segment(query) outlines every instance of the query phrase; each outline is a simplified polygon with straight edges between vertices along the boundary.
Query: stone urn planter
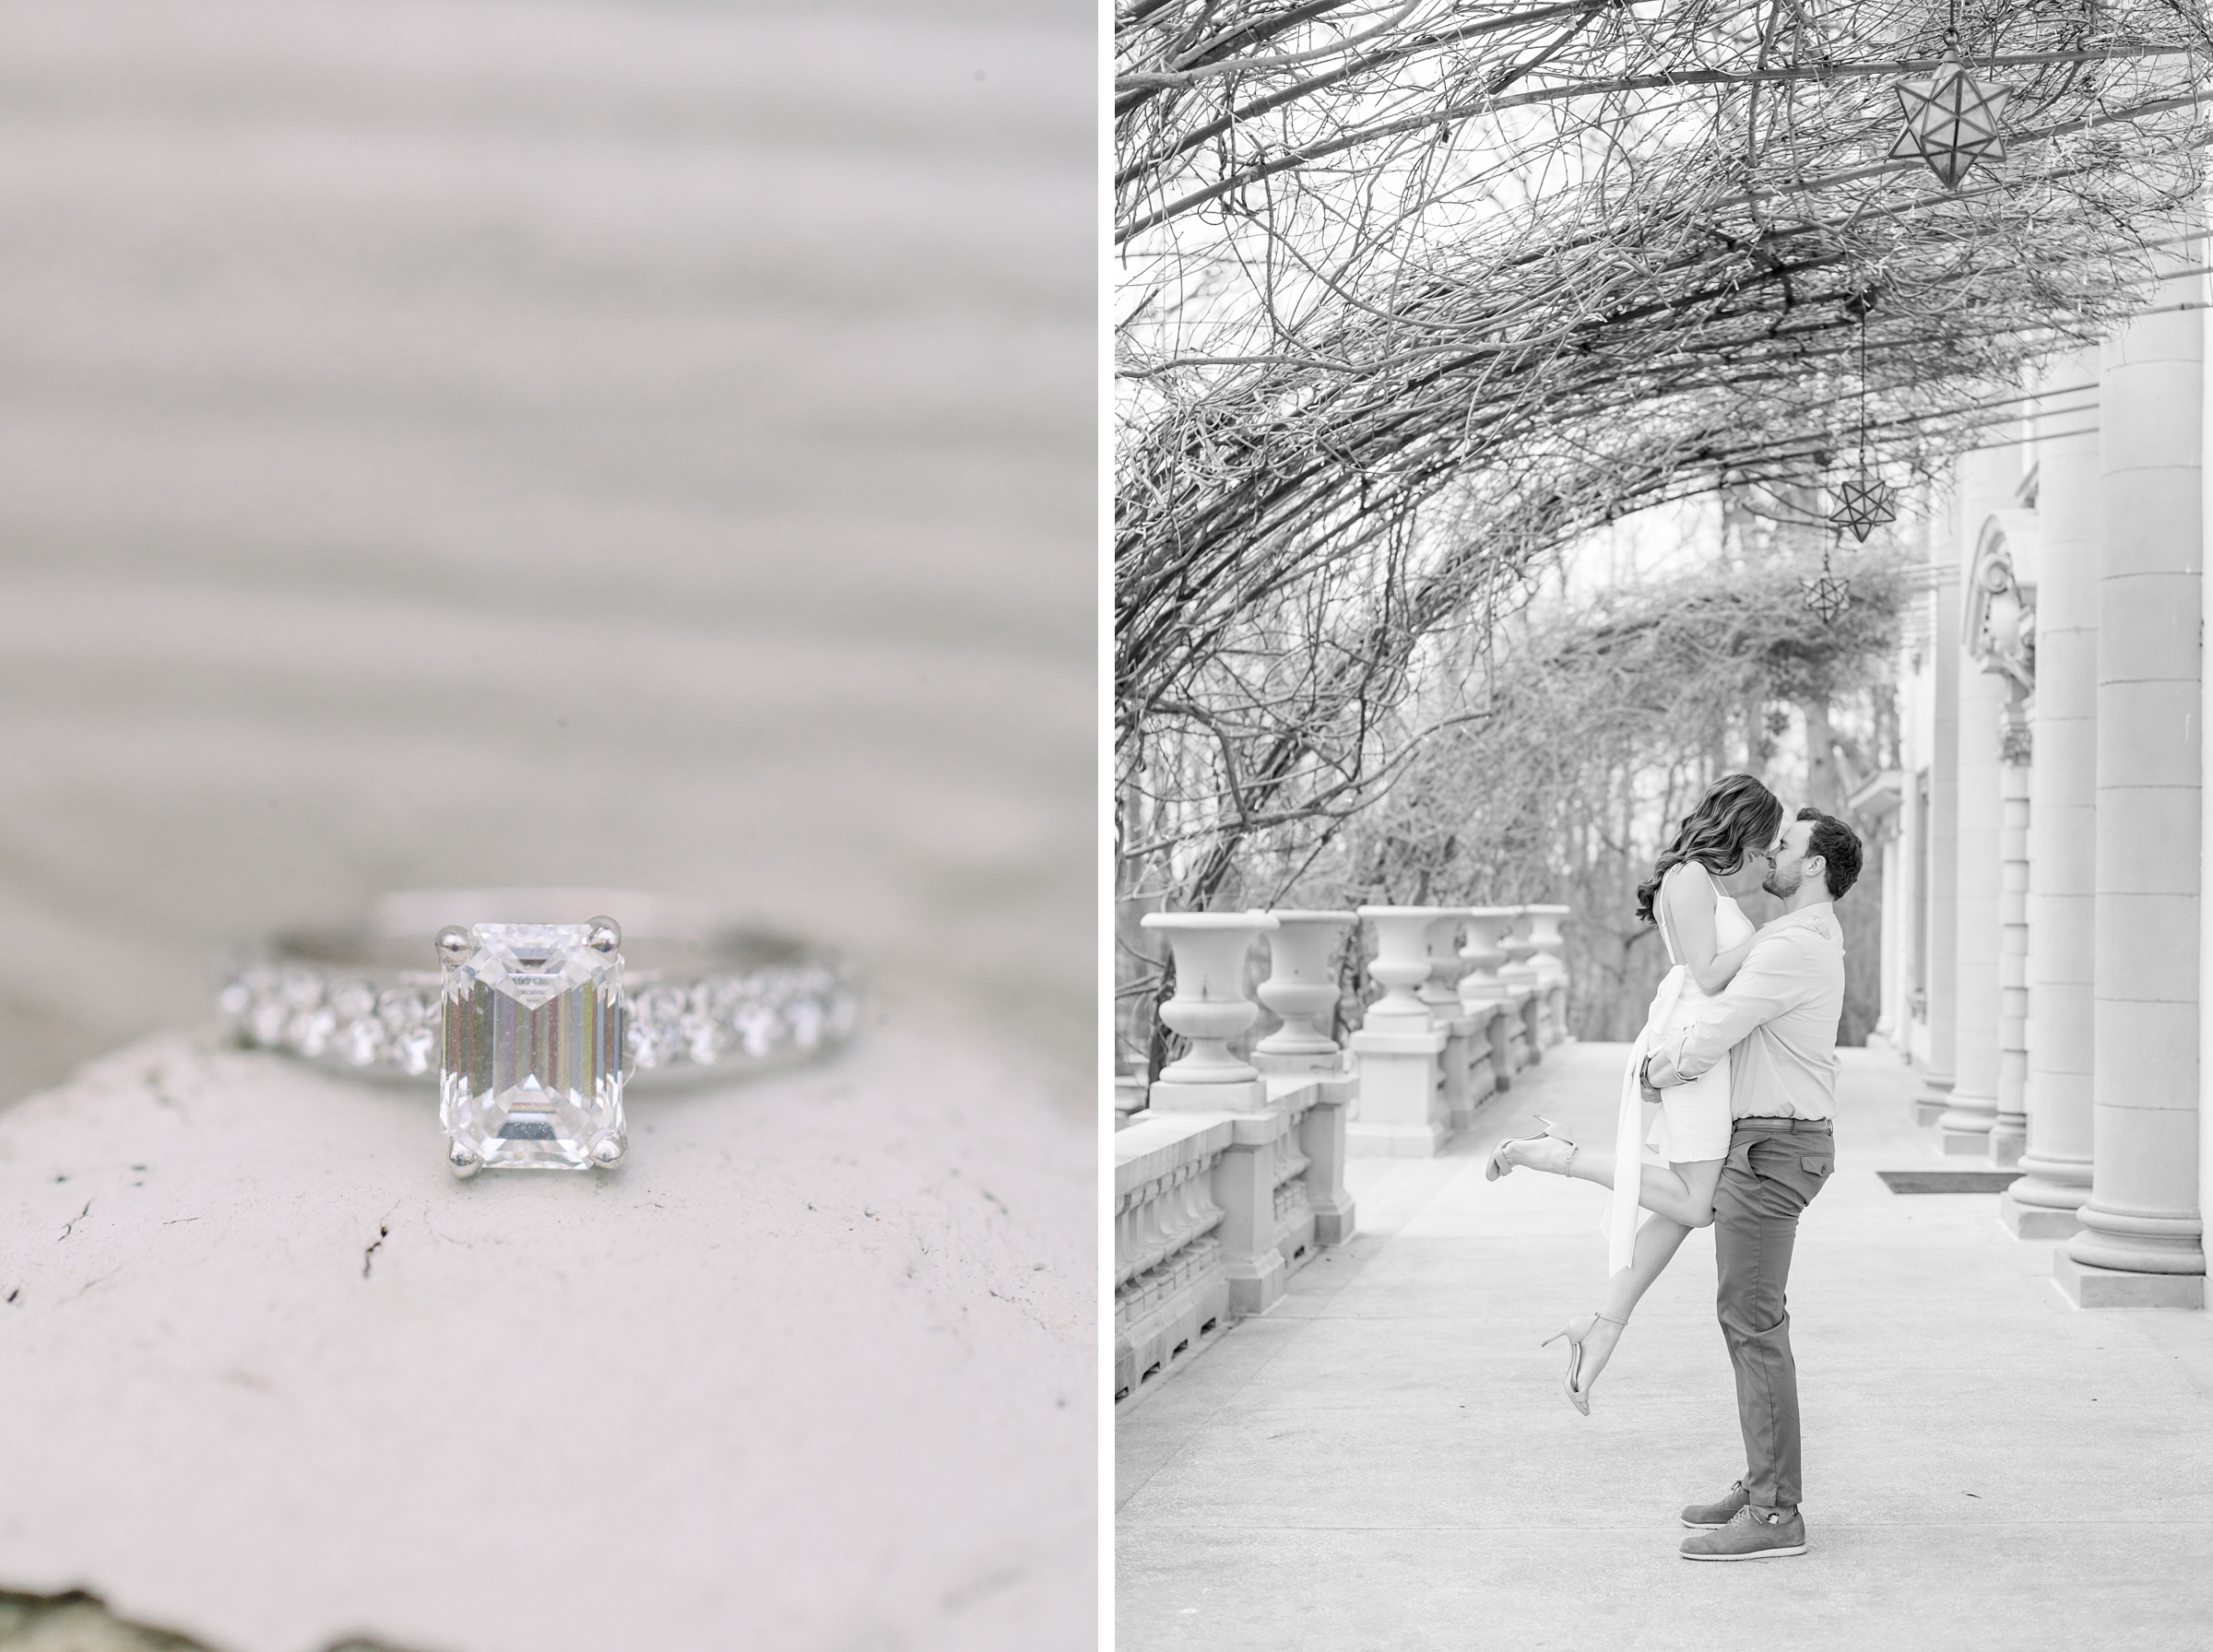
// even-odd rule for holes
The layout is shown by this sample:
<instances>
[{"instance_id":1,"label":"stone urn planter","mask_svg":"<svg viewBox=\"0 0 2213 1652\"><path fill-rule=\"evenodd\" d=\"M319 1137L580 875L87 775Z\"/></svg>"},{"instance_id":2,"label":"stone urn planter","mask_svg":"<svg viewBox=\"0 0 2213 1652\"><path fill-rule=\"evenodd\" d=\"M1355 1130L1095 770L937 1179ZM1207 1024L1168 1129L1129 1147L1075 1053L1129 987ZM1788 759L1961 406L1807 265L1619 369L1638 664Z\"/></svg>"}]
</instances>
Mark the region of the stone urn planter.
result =
<instances>
[{"instance_id":1,"label":"stone urn planter","mask_svg":"<svg viewBox=\"0 0 2213 1652\"><path fill-rule=\"evenodd\" d=\"M1556 979L1565 975L1563 923L1571 914L1571 908L1565 905L1531 905L1523 909L1528 917L1531 941L1536 953L1535 967L1544 977Z\"/></svg>"},{"instance_id":2,"label":"stone urn planter","mask_svg":"<svg viewBox=\"0 0 2213 1652\"><path fill-rule=\"evenodd\" d=\"M1257 991L1261 1003L1282 1019L1282 1025L1256 1044L1256 1053L1274 1056L1334 1057L1340 1049L1331 1032L1331 1020L1341 993L1333 958L1347 931L1359 920L1353 911L1271 911L1278 927L1269 935L1272 972Z\"/></svg>"},{"instance_id":3,"label":"stone urn planter","mask_svg":"<svg viewBox=\"0 0 2213 1652\"><path fill-rule=\"evenodd\" d=\"M1385 996L1367 1008L1364 1024L1368 1031L1427 1031L1431 1024L1430 1010L1414 991L1430 978L1427 931L1440 914L1438 908L1426 907L1364 906L1357 909L1358 916L1373 926L1378 938L1378 956L1367 964L1369 977L1386 988Z\"/></svg>"},{"instance_id":4,"label":"stone urn planter","mask_svg":"<svg viewBox=\"0 0 2213 1652\"><path fill-rule=\"evenodd\" d=\"M1512 918L1510 926L1502 927L1497 942L1509 962L1498 972L1504 980L1524 985L1533 985L1537 972L1528 962L1538 950L1537 944L1529 932L1528 907L1509 908Z\"/></svg>"},{"instance_id":5,"label":"stone urn planter","mask_svg":"<svg viewBox=\"0 0 2213 1652\"><path fill-rule=\"evenodd\" d=\"M1462 970L1456 938L1468 920L1466 909L1442 909L1425 928L1429 974L1417 994L1439 1016L1458 1016L1461 1007L1457 985Z\"/></svg>"},{"instance_id":6,"label":"stone urn planter","mask_svg":"<svg viewBox=\"0 0 2213 1652\"><path fill-rule=\"evenodd\" d=\"M1466 941L1459 956L1466 971L1458 983L1459 995L1464 1004L1494 1001L1504 994L1497 973L1509 958L1499 939L1518 923L1518 909L1502 907L1480 907L1467 909Z\"/></svg>"},{"instance_id":7,"label":"stone urn planter","mask_svg":"<svg viewBox=\"0 0 2213 1652\"><path fill-rule=\"evenodd\" d=\"M1190 1042L1187 1055L1162 1070L1161 1080L1175 1084L1237 1084L1258 1080L1258 1070L1230 1053L1226 1042L1249 1027L1258 1015L1258 1007L1244 996L1244 961L1254 939L1279 927L1274 917L1259 912L1216 913L1151 913L1140 918L1142 927L1164 934L1174 955L1177 980L1175 995L1158 1010L1163 1022Z\"/></svg>"}]
</instances>

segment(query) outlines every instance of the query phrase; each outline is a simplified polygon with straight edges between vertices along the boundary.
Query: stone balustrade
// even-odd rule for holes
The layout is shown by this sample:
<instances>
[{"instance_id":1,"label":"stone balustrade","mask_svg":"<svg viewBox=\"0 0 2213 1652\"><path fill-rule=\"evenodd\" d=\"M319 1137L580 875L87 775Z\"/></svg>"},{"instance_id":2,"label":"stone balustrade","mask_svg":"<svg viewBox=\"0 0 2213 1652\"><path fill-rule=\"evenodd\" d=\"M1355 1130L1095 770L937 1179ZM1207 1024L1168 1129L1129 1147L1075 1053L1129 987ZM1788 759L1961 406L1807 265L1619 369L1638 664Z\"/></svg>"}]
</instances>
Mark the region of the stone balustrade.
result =
<instances>
[{"instance_id":1,"label":"stone balustrade","mask_svg":"<svg viewBox=\"0 0 2213 1652\"><path fill-rule=\"evenodd\" d=\"M1347 1152L1430 1155L1564 1029L1565 967L1558 958L1559 908L1363 907L1357 912L1152 913L1140 921L1168 941L1177 987L1158 1013L1189 1046L1150 1087L1141 1110L1118 1098L1116 1231L1116 1388L1118 1404L1140 1398L1237 1319L1270 1308L1296 1267L1355 1233L1355 1210L1344 1179ZM1342 948L1363 919L1374 927L1378 949L1367 974L1384 989L1343 1049L1335 1038ZM1257 995L1279 1021L1242 1058L1233 1048L1260 1015L1244 986L1250 947L1265 938L1272 966Z\"/></svg>"},{"instance_id":2,"label":"stone balustrade","mask_svg":"<svg viewBox=\"0 0 2213 1652\"><path fill-rule=\"evenodd\" d=\"M1353 1151L1381 1156L1428 1156L1472 1121L1477 1109L1565 1034L1567 969L1560 956L1562 907L1367 907L1359 912L1376 929L1378 950L1369 975L1386 989L1350 1042L1361 1077L1360 1104L1349 1136Z\"/></svg>"},{"instance_id":3,"label":"stone balustrade","mask_svg":"<svg viewBox=\"0 0 2213 1652\"><path fill-rule=\"evenodd\" d=\"M1323 1018L1333 1011L1336 990L1332 954L1355 918L1352 913L1148 914L1141 923L1164 934L1175 958L1177 990L1159 1013L1191 1046L1150 1087L1147 1108L1129 1115L1116 1133L1116 1387L1118 1403L1136 1398L1237 1319L1265 1311L1280 1297L1286 1278L1322 1245L1342 1243L1354 1230L1355 1208L1344 1185L1346 1115L1357 1087ZM1245 1062L1228 1046L1258 1016L1243 987L1246 954L1263 935L1271 944L1272 972L1260 993L1283 1021Z\"/></svg>"},{"instance_id":4,"label":"stone balustrade","mask_svg":"<svg viewBox=\"0 0 2213 1652\"><path fill-rule=\"evenodd\" d=\"M1197 1350L1228 1322L1228 1291L1218 1234L1225 1214L1213 1194L1213 1176L1233 1139L1235 1126L1230 1116L1142 1114L1116 1134L1115 1388L1118 1404Z\"/></svg>"}]
</instances>

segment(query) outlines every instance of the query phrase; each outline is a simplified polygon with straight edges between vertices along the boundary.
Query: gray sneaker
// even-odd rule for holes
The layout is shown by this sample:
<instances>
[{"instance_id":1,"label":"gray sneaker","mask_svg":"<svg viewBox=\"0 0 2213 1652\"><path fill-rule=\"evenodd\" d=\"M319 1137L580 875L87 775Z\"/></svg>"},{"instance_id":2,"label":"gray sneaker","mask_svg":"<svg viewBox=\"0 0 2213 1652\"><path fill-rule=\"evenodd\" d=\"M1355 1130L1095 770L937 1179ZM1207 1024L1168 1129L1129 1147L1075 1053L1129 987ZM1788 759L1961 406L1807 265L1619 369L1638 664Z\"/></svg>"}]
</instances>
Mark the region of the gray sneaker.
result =
<instances>
[{"instance_id":1,"label":"gray sneaker","mask_svg":"<svg viewBox=\"0 0 2213 1652\"><path fill-rule=\"evenodd\" d=\"M1708 1561L1735 1561L1801 1555L1807 1552L1803 1519L1795 1510L1761 1509L1746 1504L1725 1526L1710 1530L1697 1531L1683 1540L1680 1552L1685 1559Z\"/></svg>"},{"instance_id":2,"label":"gray sneaker","mask_svg":"<svg viewBox=\"0 0 2213 1652\"><path fill-rule=\"evenodd\" d=\"M1687 1506L1682 1511L1681 1519L1684 1526L1696 1529L1711 1529L1726 1526L1748 1502L1748 1496L1743 1481L1738 1480L1721 1499L1707 1504Z\"/></svg>"}]
</instances>

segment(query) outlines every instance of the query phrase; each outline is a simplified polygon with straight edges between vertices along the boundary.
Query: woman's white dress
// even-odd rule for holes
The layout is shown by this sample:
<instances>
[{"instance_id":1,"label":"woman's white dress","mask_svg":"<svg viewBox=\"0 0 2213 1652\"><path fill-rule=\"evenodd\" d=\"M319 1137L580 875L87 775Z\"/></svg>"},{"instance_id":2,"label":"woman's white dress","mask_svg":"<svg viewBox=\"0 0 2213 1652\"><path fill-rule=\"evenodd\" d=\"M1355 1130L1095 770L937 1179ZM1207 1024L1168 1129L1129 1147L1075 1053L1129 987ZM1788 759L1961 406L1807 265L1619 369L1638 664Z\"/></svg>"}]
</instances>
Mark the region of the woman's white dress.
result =
<instances>
[{"instance_id":1,"label":"woman's white dress","mask_svg":"<svg viewBox=\"0 0 2213 1652\"><path fill-rule=\"evenodd\" d=\"M1615 1142L1615 1177L1607 1217L1609 1274L1630 1265L1638 1220L1639 1176L1629 1173L1643 1162L1645 1146L1655 1149L1660 1162L1679 1164L1725 1157L1732 1133L1729 1062L1721 1060L1698 1080L1665 1089L1648 1133L1638 1072L1645 1055L1690 1021L1710 999L1691 976L1668 922L1665 895L1678 879L1692 879L1714 903L1717 954L1741 943L1754 934L1754 926L1733 899L1722 894L1706 869L1693 861L1671 868L1654 906L1672 967L1660 984L1625 1072Z\"/></svg>"}]
</instances>

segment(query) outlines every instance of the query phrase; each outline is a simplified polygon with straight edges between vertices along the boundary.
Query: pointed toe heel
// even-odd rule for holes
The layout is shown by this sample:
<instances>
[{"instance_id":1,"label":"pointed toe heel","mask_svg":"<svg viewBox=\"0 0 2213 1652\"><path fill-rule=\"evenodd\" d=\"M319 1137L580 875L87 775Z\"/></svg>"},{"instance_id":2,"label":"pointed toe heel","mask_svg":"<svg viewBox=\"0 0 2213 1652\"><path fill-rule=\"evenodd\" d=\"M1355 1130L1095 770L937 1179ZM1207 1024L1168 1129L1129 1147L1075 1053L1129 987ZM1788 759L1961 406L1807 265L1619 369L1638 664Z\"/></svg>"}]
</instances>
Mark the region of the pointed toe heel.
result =
<instances>
[{"instance_id":1,"label":"pointed toe heel","mask_svg":"<svg viewBox=\"0 0 2213 1652\"><path fill-rule=\"evenodd\" d=\"M1583 1416L1590 1415L1589 1395L1580 1385L1585 1340L1599 1321L1626 1328L1626 1322L1594 1312L1572 1318L1562 1330L1540 1344L1541 1349L1565 1338L1568 1342L1568 1363L1563 1381L1563 1390L1569 1403Z\"/></svg>"},{"instance_id":2,"label":"pointed toe heel","mask_svg":"<svg viewBox=\"0 0 2213 1652\"><path fill-rule=\"evenodd\" d=\"M1571 1163L1577 1145L1571 1137L1553 1121L1538 1116L1533 1119L1543 1128L1535 1135L1501 1139L1485 1163L1485 1181L1494 1181L1514 1169L1513 1164L1505 1158L1508 1149L1518 1142L1541 1140L1548 1138L1565 1142L1569 1150L1568 1162Z\"/></svg>"}]
</instances>

